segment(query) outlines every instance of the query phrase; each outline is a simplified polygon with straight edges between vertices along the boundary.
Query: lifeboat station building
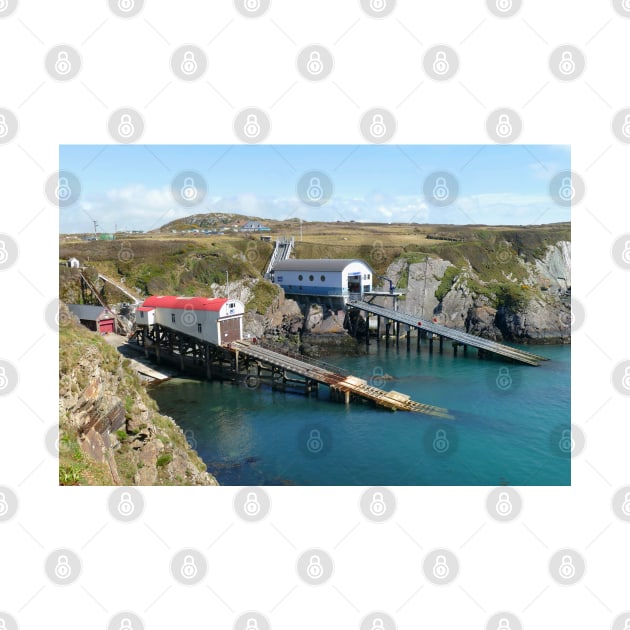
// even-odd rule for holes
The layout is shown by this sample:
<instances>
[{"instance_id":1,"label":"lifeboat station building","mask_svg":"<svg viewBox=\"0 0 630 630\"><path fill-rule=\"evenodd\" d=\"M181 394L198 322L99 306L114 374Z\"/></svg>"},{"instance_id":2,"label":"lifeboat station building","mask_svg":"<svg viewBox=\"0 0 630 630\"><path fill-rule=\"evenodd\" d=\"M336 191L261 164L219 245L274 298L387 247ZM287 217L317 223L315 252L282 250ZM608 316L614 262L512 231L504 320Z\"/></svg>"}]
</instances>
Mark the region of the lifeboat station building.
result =
<instances>
[{"instance_id":1,"label":"lifeboat station building","mask_svg":"<svg viewBox=\"0 0 630 630\"><path fill-rule=\"evenodd\" d=\"M339 298L348 299L361 299L362 295L372 291L373 281L373 271L364 261L349 259L289 259L277 263L273 268L272 281L282 287L287 295L299 296Z\"/></svg>"},{"instance_id":2,"label":"lifeboat station building","mask_svg":"<svg viewBox=\"0 0 630 630\"><path fill-rule=\"evenodd\" d=\"M243 334L242 321L244 310L244 304L236 299L216 298L168 296L152 296L145 299L142 305L136 309L136 325L149 327L157 324L162 327L216 345L221 345L242 339Z\"/></svg>"}]
</instances>

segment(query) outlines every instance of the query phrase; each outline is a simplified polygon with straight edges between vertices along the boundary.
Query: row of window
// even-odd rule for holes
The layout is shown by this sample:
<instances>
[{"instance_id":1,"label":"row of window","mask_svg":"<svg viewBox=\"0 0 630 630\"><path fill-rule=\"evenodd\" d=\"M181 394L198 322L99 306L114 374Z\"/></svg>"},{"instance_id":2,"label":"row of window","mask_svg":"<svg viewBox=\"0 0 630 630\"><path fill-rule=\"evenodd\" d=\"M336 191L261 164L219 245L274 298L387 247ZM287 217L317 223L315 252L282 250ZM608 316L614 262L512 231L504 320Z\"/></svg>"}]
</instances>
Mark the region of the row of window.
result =
<instances>
[{"instance_id":1,"label":"row of window","mask_svg":"<svg viewBox=\"0 0 630 630\"><path fill-rule=\"evenodd\" d=\"M326 276L321 274L320 279L323 283L326 279ZM314 275L309 275L308 279L312 282L314 281ZM298 280L301 281L303 280L303 275L301 274L299 275L298 276ZM281 281L281 277L279 280Z\"/></svg>"},{"instance_id":2,"label":"row of window","mask_svg":"<svg viewBox=\"0 0 630 630\"><path fill-rule=\"evenodd\" d=\"M171 321L174 325L176 322L176 315L173 313L171 313ZM197 329L198 333L202 333L202 325L201 323L197 323Z\"/></svg>"}]
</instances>

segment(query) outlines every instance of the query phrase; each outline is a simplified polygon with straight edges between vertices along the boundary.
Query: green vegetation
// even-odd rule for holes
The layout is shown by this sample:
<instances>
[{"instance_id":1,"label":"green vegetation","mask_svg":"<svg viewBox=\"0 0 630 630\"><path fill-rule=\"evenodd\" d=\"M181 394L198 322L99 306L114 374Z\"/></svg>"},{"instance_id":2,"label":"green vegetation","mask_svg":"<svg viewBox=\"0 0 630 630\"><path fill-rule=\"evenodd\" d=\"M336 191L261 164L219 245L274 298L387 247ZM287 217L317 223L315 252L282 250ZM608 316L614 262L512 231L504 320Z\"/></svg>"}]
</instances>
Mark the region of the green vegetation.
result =
<instances>
[{"instance_id":1,"label":"green vegetation","mask_svg":"<svg viewBox=\"0 0 630 630\"><path fill-rule=\"evenodd\" d=\"M441 280L440 284L437 288L435 292L435 296L438 301L441 301L450 290L452 287L461 271L460 269L454 266L449 266L446 270Z\"/></svg>"},{"instance_id":2,"label":"green vegetation","mask_svg":"<svg viewBox=\"0 0 630 630\"><path fill-rule=\"evenodd\" d=\"M69 425L61 424L59 442L59 485L112 485L113 481L107 464L96 462L84 454L80 447L76 431Z\"/></svg>"},{"instance_id":3,"label":"green vegetation","mask_svg":"<svg viewBox=\"0 0 630 630\"><path fill-rule=\"evenodd\" d=\"M254 311L262 315L264 315L275 299L279 296L280 290L278 286L266 280L261 280L254 285L251 298L246 305L246 309L249 311Z\"/></svg>"},{"instance_id":4,"label":"green vegetation","mask_svg":"<svg viewBox=\"0 0 630 630\"><path fill-rule=\"evenodd\" d=\"M151 399L138 376L112 346L99 335L89 331L67 315L62 304L59 357L60 375L60 396L79 396L86 388L107 387L109 395L119 399L119 405L124 408L127 421L138 418L139 413L148 413L148 422L154 426L152 430L158 445L160 441L168 451L162 454L156 464L158 468L157 484L173 484L168 467L174 456L172 451L185 452L187 458L198 471L205 472L207 467L194 451L190 450L184 435L171 419L158 413L156 402ZM63 485L114 485L114 480L108 464L97 462L82 450L80 438L70 416L60 414L59 483ZM121 483L132 486L136 475L143 466L137 451L139 444L136 437L148 424L135 422L133 430L127 430L126 424L115 432L120 445L111 452ZM186 477L181 483L188 484L193 483L193 479ZM96 369L102 370L97 374L93 374ZM109 375L103 381L103 373Z\"/></svg>"},{"instance_id":5,"label":"green vegetation","mask_svg":"<svg viewBox=\"0 0 630 630\"><path fill-rule=\"evenodd\" d=\"M231 280L259 281L273 250L273 243L260 241L258 235L246 235L233 231L233 226L257 218L228 214L211 213L191 216L164 226L159 233L130 236L126 240L85 242L63 239L60 246L60 260L75 256L107 275L124 279L126 286L138 288L141 294L209 295L209 284L225 285L226 270ZM570 223L529 226L474 226L407 224L369 224L350 222L304 222L303 239L295 242L295 256L299 258L356 258L364 260L373 267L376 274L384 274L391 262L403 256L409 264L424 262L426 256L439 257L461 270L470 268L482 283L523 283L528 272L522 263L543 257L548 246L571 238ZM262 313L273 299L269 285L260 283L253 288L254 295L246 306L248 310ZM76 294L77 280L71 281L74 270L61 268L60 297L76 303L82 298ZM261 220L272 229L271 237L299 234L299 224L295 219L284 221ZM172 230L193 229L214 229L228 226L224 235L172 234ZM118 255L123 245L134 254L130 260L121 261ZM496 299L509 301L515 296L500 294ZM442 295L447 289L450 276L438 291ZM406 288L408 279L401 278L397 288ZM107 286L108 300L115 290Z\"/></svg>"},{"instance_id":6,"label":"green vegetation","mask_svg":"<svg viewBox=\"0 0 630 630\"><path fill-rule=\"evenodd\" d=\"M469 278L466 284L473 294L487 297L494 308L498 309L502 307L512 311L524 310L531 297L531 290L517 284L507 282L482 284L474 280Z\"/></svg>"},{"instance_id":7,"label":"green vegetation","mask_svg":"<svg viewBox=\"0 0 630 630\"><path fill-rule=\"evenodd\" d=\"M172 453L165 453L158 456L157 461L156 463L158 467L162 467L167 465L173 460L173 456Z\"/></svg>"}]
</instances>

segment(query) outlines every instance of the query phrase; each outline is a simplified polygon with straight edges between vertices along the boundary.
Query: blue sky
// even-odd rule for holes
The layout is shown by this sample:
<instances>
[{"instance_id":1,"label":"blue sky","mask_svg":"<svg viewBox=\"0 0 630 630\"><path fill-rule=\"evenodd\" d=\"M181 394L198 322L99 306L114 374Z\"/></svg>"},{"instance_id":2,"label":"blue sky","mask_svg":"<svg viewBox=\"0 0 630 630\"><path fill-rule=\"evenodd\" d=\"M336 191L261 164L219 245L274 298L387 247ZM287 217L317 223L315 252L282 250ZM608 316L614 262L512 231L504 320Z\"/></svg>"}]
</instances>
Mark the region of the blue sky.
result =
<instances>
[{"instance_id":1,"label":"blue sky","mask_svg":"<svg viewBox=\"0 0 630 630\"><path fill-rule=\"evenodd\" d=\"M429 223L535 224L570 220L570 209L555 204L549 195L549 182L559 171L570 170L570 147L562 145L357 145L222 145L200 146L158 145L62 145L60 149L60 169L72 172L81 181L82 193L77 203L60 209L60 231L64 233L92 231L92 220L97 220L102 231L152 229L177 218L208 212L233 212L275 219L301 218L305 220ZM423 197L423 180L434 171L450 171L459 182L459 196L451 206L435 208ZM322 171L330 177L334 186L333 197L324 206L314 208L302 203L297 194L297 183L304 172ZM200 173L207 183L207 194L201 203L192 207L182 207L173 196L170 184L182 170Z\"/></svg>"}]
</instances>

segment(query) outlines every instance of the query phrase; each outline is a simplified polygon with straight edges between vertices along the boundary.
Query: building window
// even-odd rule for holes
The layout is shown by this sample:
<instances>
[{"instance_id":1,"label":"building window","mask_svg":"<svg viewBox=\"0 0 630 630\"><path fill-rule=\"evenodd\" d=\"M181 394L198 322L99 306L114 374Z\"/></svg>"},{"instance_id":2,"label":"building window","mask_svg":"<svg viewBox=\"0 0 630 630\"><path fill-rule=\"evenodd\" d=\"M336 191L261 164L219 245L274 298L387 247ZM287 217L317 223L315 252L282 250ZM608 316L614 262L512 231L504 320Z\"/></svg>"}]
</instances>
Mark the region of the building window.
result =
<instances>
[{"instance_id":1,"label":"building window","mask_svg":"<svg viewBox=\"0 0 630 630\"><path fill-rule=\"evenodd\" d=\"M231 309L235 308L235 303L229 303L228 306L228 308L232 308Z\"/></svg>"},{"instance_id":2,"label":"building window","mask_svg":"<svg viewBox=\"0 0 630 630\"><path fill-rule=\"evenodd\" d=\"M320 279L323 283L326 279L325 275L321 275L320 278Z\"/></svg>"},{"instance_id":3,"label":"building window","mask_svg":"<svg viewBox=\"0 0 630 630\"><path fill-rule=\"evenodd\" d=\"M298 280L301 281L303 280L303 275L301 274L299 275L298 276Z\"/></svg>"},{"instance_id":4,"label":"building window","mask_svg":"<svg viewBox=\"0 0 630 630\"><path fill-rule=\"evenodd\" d=\"M282 283L283 281L283 276L277 276L277 282Z\"/></svg>"},{"instance_id":5,"label":"building window","mask_svg":"<svg viewBox=\"0 0 630 630\"><path fill-rule=\"evenodd\" d=\"M141 319L142 318L144 318L144 312L140 312Z\"/></svg>"},{"instance_id":6,"label":"building window","mask_svg":"<svg viewBox=\"0 0 630 630\"><path fill-rule=\"evenodd\" d=\"M176 317L174 313L171 313L171 322L174 323L176 322Z\"/></svg>"},{"instance_id":7,"label":"building window","mask_svg":"<svg viewBox=\"0 0 630 630\"><path fill-rule=\"evenodd\" d=\"M198 333L202 333L202 324L200 323L197 324L197 329Z\"/></svg>"},{"instance_id":8,"label":"building window","mask_svg":"<svg viewBox=\"0 0 630 630\"><path fill-rule=\"evenodd\" d=\"M314 276L312 275L309 276L309 281L312 281L310 282L314 281Z\"/></svg>"}]
</instances>

